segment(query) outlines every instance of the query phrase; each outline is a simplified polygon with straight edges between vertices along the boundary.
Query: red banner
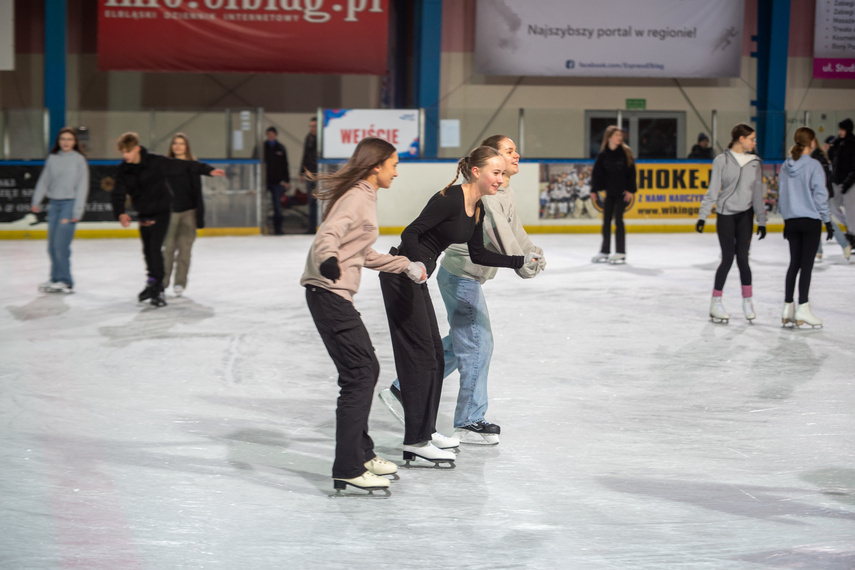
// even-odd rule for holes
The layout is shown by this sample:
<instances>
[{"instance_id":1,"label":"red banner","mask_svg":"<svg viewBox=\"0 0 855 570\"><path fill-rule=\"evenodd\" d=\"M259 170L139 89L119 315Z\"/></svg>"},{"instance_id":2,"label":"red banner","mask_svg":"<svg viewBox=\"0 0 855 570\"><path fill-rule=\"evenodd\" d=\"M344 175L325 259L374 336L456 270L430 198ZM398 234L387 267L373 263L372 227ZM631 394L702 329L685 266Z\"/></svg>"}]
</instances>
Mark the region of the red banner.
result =
<instances>
[{"instance_id":1,"label":"red banner","mask_svg":"<svg viewBox=\"0 0 855 570\"><path fill-rule=\"evenodd\" d=\"M100 70L206 72L386 74L387 65L388 0L99 0L98 61Z\"/></svg>"}]
</instances>

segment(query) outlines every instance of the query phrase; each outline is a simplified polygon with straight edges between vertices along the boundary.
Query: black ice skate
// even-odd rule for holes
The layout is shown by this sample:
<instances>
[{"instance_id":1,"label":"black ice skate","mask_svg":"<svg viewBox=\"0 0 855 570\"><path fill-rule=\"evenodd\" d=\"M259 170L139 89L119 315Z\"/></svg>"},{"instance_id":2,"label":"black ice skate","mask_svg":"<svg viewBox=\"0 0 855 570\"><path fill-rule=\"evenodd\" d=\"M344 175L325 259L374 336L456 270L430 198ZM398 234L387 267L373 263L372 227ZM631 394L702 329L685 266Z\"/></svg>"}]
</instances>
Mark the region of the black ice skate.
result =
<instances>
[{"instance_id":1,"label":"black ice skate","mask_svg":"<svg viewBox=\"0 0 855 570\"><path fill-rule=\"evenodd\" d=\"M459 438L461 443L480 445L497 445L499 442L500 426L483 421L478 422L456 429L454 435Z\"/></svg>"},{"instance_id":2,"label":"black ice skate","mask_svg":"<svg viewBox=\"0 0 855 570\"><path fill-rule=\"evenodd\" d=\"M161 287L150 299L150 304L155 307L162 307L167 305L165 298L164 292Z\"/></svg>"},{"instance_id":3,"label":"black ice skate","mask_svg":"<svg viewBox=\"0 0 855 570\"><path fill-rule=\"evenodd\" d=\"M142 303L143 302L151 299L157 294L158 288L156 282L150 279L146 284L145 288L138 294L138 302Z\"/></svg>"}]
</instances>

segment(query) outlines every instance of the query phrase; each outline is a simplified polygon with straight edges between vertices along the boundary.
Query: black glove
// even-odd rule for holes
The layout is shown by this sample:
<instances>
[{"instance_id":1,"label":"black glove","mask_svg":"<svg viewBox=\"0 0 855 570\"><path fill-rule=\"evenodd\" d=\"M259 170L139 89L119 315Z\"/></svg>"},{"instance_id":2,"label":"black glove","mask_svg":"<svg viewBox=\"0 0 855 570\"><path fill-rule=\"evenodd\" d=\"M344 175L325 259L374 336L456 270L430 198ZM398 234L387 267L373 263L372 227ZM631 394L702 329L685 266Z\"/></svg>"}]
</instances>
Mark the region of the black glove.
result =
<instances>
[{"instance_id":1,"label":"black glove","mask_svg":"<svg viewBox=\"0 0 855 570\"><path fill-rule=\"evenodd\" d=\"M698 233L703 233L705 222L704 220L698 220L696 224L695 229Z\"/></svg>"},{"instance_id":2,"label":"black glove","mask_svg":"<svg viewBox=\"0 0 855 570\"><path fill-rule=\"evenodd\" d=\"M320 264L319 268L322 276L334 282L341 277L341 273L337 258L333 257L330 257Z\"/></svg>"},{"instance_id":3,"label":"black glove","mask_svg":"<svg viewBox=\"0 0 855 570\"><path fill-rule=\"evenodd\" d=\"M834 236L833 235L833 225L831 221L825 223L825 225L827 233L826 241L832 240Z\"/></svg>"},{"instance_id":4,"label":"black glove","mask_svg":"<svg viewBox=\"0 0 855 570\"><path fill-rule=\"evenodd\" d=\"M766 227L764 226L758 226L757 233L758 237L758 241L764 239L766 236Z\"/></svg>"}]
</instances>

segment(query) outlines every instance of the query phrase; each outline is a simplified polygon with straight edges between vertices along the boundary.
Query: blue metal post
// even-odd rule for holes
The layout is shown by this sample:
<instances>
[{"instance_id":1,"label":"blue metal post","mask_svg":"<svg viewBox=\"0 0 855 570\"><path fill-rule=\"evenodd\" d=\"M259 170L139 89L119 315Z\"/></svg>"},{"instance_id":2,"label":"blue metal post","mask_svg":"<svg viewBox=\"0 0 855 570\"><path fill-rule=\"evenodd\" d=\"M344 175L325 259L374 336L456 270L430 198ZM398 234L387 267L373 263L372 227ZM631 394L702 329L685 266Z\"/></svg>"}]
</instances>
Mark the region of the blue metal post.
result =
<instances>
[{"instance_id":1,"label":"blue metal post","mask_svg":"<svg viewBox=\"0 0 855 570\"><path fill-rule=\"evenodd\" d=\"M758 33L755 38L757 45L757 52L751 55L757 56L757 100L753 102L757 109L756 119L758 139L757 153L764 159L783 159L786 146L786 102L787 80L788 47L790 16L790 0L758 0Z\"/></svg>"},{"instance_id":2,"label":"blue metal post","mask_svg":"<svg viewBox=\"0 0 855 570\"><path fill-rule=\"evenodd\" d=\"M66 0L45 0L45 46L44 69L44 105L48 109L49 121L50 145L55 139L59 131L65 124L66 102L66 57L67 53L66 40L67 7Z\"/></svg>"},{"instance_id":3,"label":"blue metal post","mask_svg":"<svg viewBox=\"0 0 855 570\"><path fill-rule=\"evenodd\" d=\"M416 13L416 35L415 56L417 68L416 83L417 106L425 110L425 133L423 147L425 157L436 157L438 153L440 72L442 21L442 0L419 0Z\"/></svg>"}]
</instances>

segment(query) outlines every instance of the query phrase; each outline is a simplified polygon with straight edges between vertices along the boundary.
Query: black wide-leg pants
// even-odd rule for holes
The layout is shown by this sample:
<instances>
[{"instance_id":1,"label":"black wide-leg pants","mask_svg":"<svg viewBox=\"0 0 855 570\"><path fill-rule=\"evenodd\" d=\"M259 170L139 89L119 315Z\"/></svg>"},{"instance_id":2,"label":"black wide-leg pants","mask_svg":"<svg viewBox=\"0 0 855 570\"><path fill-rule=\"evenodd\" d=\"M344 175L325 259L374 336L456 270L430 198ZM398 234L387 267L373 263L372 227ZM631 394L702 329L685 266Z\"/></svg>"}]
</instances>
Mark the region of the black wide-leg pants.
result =
<instances>
[{"instance_id":1,"label":"black wide-leg pants","mask_svg":"<svg viewBox=\"0 0 855 570\"><path fill-rule=\"evenodd\" d=\"M370 337L353 304L343 297L320 287L308 286L306 290L307 304L319 333L338 371L340 391L336 411L336 436L335 459L332 472L332 477L347 479L361 476L366 470L365 463L375 457L373 441L368 434L368 420L375 387L379 376L380 369Z\"/></svg>"}]
</instances>

